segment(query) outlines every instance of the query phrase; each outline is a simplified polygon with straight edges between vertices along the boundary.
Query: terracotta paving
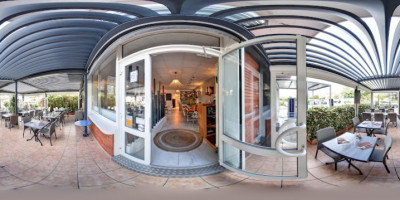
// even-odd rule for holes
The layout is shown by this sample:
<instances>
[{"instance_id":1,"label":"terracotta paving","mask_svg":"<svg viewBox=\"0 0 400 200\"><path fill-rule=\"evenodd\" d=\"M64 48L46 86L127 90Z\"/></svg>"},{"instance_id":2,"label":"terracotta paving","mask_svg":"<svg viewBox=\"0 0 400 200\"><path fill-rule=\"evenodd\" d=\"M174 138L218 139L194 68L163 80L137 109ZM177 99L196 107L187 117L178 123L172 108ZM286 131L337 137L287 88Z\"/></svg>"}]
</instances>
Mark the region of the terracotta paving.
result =
<instances>
[{"instance_id":1,"label":"terracotta paving","mask_svg":"<svg viewBox=\"0 0 400 200\"><path fill-rule=\"evenodd\" d=\"M307 178L302 180L268 180L250 177L228 171L210 176L191 178L175 178L155 177L137 173L121 167L112 161L109 155L100 147L94 138L79 138L79 130L73 124L73 117L68 117L66 126L61 129L57 128L57 138L51 147L48 139L41 137L44 146L34 141L25 141L31 134L25 132L25 138L21 138L23 129L15 127L11 130L4 128L4 121L0 126L0 166L4 166L0 171L0 190L21 189L39 189L51 187L88 190L111 190L150 187L173 189L234 189L249 186L255 188L268 188L299 189L304 190L344 188L351 186L366 186L392 188L400 188L400 128L391 127L389 131L395 139L390 153L388 163L391 173L387 173L382 163L354 163L363 170L364 175L360 175L352 168L348 169L347 164L343 162L338 164L338 171L334 171L333 165L325 165L324 162L331 160L320 151L318 159L314 158L316 146L311 144L308 148L308 164L309 174ZM292 159L265 159L254 156L254 160L248 163L248 168L260 173L290 174L296 170L287 163L294 163Z\"/></svg>"}]
</instances>

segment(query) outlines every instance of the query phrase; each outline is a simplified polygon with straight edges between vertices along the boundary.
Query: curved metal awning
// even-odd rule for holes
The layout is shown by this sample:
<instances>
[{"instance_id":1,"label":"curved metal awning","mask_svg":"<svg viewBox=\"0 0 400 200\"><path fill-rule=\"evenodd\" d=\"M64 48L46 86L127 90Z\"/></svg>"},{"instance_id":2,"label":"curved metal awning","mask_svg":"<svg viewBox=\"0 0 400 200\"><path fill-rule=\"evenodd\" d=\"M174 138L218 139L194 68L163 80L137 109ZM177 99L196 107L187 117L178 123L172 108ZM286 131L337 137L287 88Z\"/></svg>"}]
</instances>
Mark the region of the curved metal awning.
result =
<instances>
[{"instance_id":1,"label":"curved metal awning","mask_svg":"<svg viewBox=\"0 0 400 200\"><path fill-rule=\"evenodd\" d=\"M400 0L383 1L379 0L366 1L346 0L308 1L292 1L282 0L278 1L218 0L209 1L189 0L182 1L172 0L142 0L134 1L100 0L96 2L64 1L49 1L45 3L39 0L0 1L0 91L6 91L15 80L24 81L28 85L37 86L39 91L51 91L44 86L49 83L55 85L59 82L68 80L68 76L85 71L109 43L108 39L119 35L129 26L166 16L184 19L200 17L222 21L240 28L253 38L268 35L302 35L307 38L307 66L335 73L359 83L373 90L400 89ZM296 57L293 43L280 41L262 44L263 50L271 65L295 64ZM76 90L80 89L78 83L67 86L64 82L57 90ZM57 73L59 79L50 79L48 73ZM33 88L30 92L38 92Z\"/></svg>"}]
</instances>

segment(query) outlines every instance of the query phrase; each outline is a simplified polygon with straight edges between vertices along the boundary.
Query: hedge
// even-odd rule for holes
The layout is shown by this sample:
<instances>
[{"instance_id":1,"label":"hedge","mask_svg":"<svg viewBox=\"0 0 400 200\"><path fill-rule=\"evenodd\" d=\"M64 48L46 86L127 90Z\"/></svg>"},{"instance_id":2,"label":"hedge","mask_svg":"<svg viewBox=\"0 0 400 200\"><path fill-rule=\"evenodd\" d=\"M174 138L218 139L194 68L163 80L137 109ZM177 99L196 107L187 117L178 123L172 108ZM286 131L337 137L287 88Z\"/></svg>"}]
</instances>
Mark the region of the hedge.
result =
<instances>
[{"instance_id":1,"label":"hedge","mask_svg":"<svg viewBox=\"0 0 400 200\"><path fill-rule=\"evenodd\" d=\"M63 107L64 108L69 108L70 113L71 112L74 112L78 107L78 96L62 95L49 95L48 98L48 106L51 107L51 112L52 112L54 108L58 107L59 108Z\"/></svg>"},{"instance_id":2,"label":"hedge","mask_svg":"<svg viewBox=\"0 0 400 200\"><path fill-rule=\"evenodd\" d=\"M323 128L330 127L334 127L335 130L338 131L342 130L352 124L352 119L354 118L355 112L354 105L345 105L343 106L336 106L331 108L325 107L314 107L307 110L307 135L311 141L316 138L316 132ZM361 113L371 106L367 104L360 104L359 107L359 118L361 118Z\"/></svg>"}]
</instances>

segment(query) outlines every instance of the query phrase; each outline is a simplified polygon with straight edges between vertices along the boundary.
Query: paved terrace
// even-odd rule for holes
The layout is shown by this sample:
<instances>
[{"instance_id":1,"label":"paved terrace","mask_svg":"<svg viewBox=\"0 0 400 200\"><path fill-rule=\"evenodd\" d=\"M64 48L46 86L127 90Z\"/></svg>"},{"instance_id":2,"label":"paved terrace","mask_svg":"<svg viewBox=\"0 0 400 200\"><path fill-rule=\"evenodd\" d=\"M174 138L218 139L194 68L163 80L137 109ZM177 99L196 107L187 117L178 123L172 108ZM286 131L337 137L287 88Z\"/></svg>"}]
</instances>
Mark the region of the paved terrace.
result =
<instances>
[{"instance_id":1,"label":"paved terrace","mask_svg":"<svg viewBox=\"0 0 400 200\"><path fill-rule=\"evenodd\" d=\"M0 127L0 165L6 166L0 169L0 190L6 190L15 189L19 190L32 189L39 189L51 187L88 190L97 190L102 189L111 190L146 187L147 186L171 189L175 188L196 189L223 189L227 188L234 189L245 186L274 188L311 190L318 189L330 189L351 186L367 186L391 188L400 188L400 135L399 128L391 127L389 131L394 139L393 147L389 155L388 165L392 173L387 173L382 163L354 163L362 169L365 175L360 175L352 168L348 169L345 162L339 163L337 173L332 165L327 166L323 163L331 160L320 151L318 159L314 159L316 145L308 146L308 162L309 174L307 180L295 181L275 181L252 178L228 171L210 176L191 178L175 178L155 177L137 173L123 168L111 161L111 157L100 147L96 140L89 138L82 138L78 141L80 130L73 125L73 117L69 117L65 127L61 130L57 128L58 139L53 141L52 147L48 139L42 138L44 146L40 146L37 142L25 140L30 136L29 132L22 138L23 127L15 127L11 130L4 128L4 121ZM273 170L282 171L282 162L270 160L266 161L255 157L252 163L256 171Z\"/></svg>"}]
</instances>

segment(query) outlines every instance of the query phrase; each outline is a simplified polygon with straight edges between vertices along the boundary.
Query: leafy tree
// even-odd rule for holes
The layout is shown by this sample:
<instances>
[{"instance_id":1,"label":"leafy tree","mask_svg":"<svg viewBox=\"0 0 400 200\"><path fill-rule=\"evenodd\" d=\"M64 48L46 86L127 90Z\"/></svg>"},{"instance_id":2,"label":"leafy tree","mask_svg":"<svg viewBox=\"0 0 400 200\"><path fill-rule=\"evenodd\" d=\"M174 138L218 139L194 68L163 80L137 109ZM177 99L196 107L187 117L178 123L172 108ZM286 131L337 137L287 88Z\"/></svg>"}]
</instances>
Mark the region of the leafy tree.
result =
<instances>
[{"instance_id":1,"label":"leafy tree","mask_svg":"<svg viewBox=\"0 0 400 200\"><path fill-rule=\"evenodd\" d=\"M341 93L341 95L345 98L354 98L354 89L347 87L345 87Z\"/></svg>"}]
</instances>

